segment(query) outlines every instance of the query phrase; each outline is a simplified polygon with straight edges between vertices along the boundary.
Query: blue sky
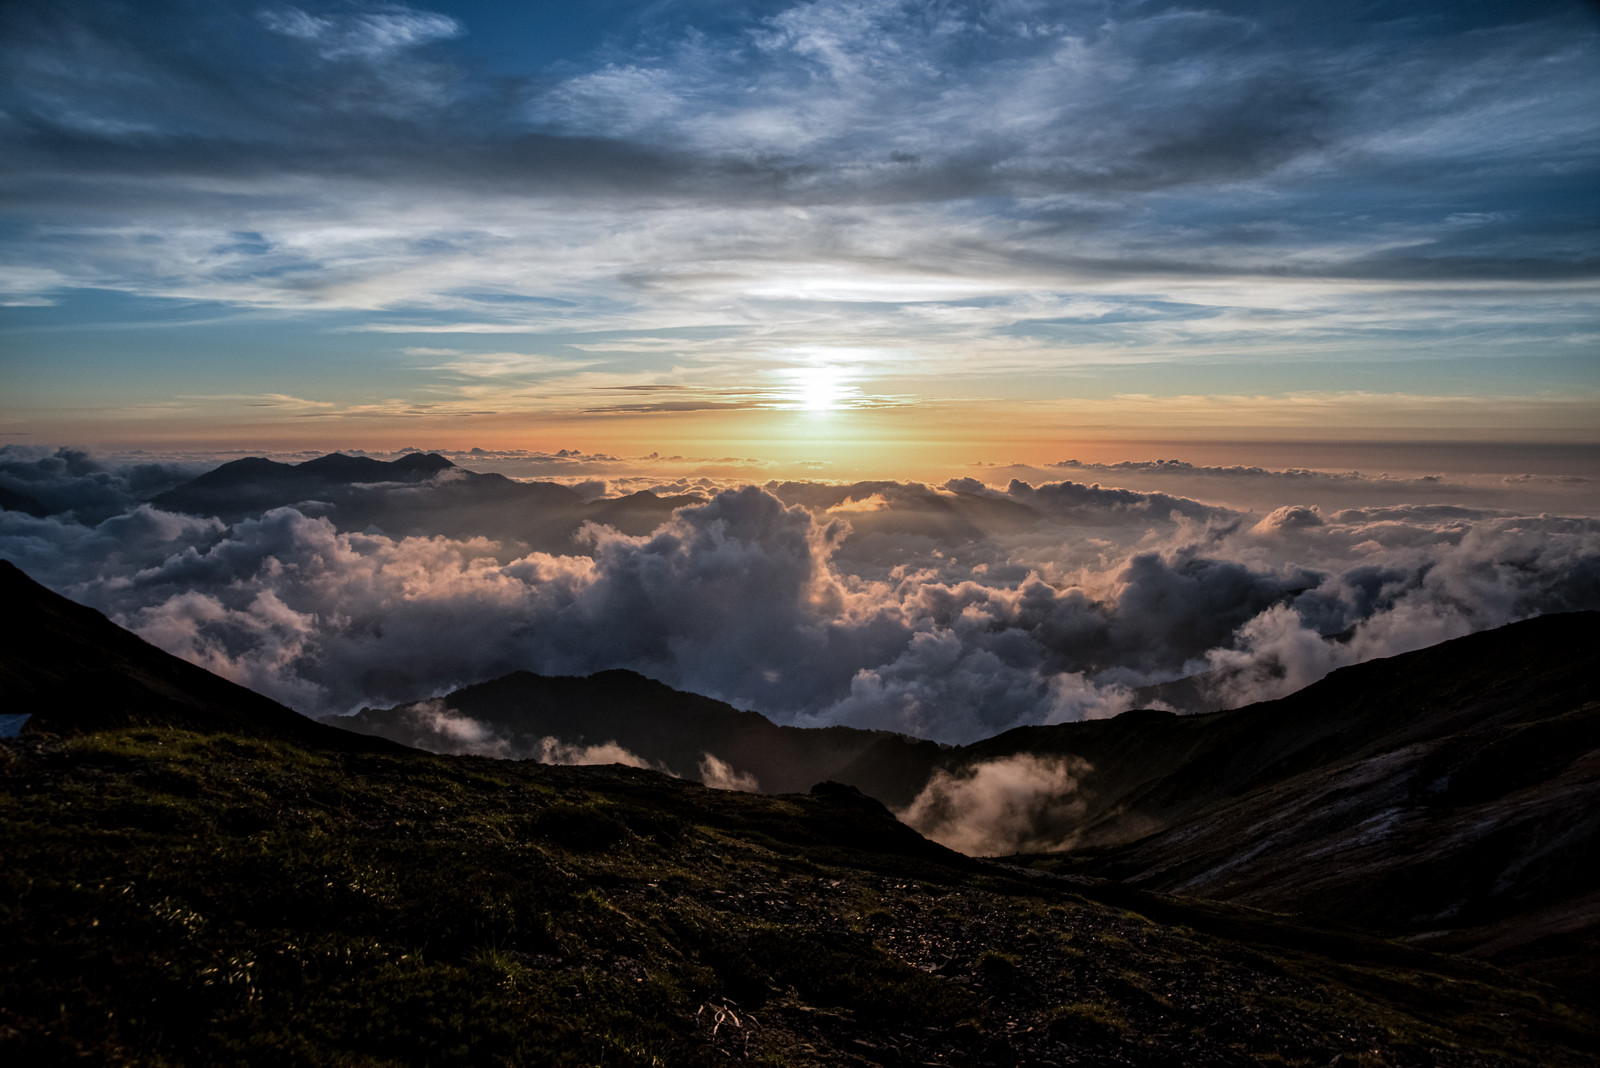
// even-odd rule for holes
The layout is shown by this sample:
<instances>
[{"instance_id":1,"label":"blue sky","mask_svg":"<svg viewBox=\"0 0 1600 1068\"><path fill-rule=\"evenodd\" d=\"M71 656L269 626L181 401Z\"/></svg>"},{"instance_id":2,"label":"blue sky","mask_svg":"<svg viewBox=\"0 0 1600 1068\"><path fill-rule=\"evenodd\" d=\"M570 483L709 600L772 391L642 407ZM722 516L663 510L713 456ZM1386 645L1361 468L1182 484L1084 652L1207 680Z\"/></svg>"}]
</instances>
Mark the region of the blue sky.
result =
<instances>
[{"instance_id":1,"label":"blue sky","mask_svg":"<svg viewBox=\"0 0 1600 1068\"><path fill-rule=\"evenodd\" d=\"M1600 18L1588 3L801 3L128 3L16 0L0 8L0 374L0 432L13 442L338 443L780 449L798 456L822 440L959 441L968 454L1100 436L1410 437L1593 440L1599 420Z\"/></svg>"}]
</instances>

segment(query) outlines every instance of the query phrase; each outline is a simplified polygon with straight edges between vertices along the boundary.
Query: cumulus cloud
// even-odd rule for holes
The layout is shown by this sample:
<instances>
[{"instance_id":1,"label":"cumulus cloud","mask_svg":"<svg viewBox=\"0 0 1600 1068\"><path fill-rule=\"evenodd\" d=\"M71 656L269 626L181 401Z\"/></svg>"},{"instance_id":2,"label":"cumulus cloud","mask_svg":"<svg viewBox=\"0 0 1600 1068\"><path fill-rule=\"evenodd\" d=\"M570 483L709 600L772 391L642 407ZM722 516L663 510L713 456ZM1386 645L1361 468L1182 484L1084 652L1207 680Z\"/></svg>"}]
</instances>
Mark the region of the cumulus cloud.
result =
<instances>
[{"instance_id":1,"label":"cumulus cloud","mask_svg":"<svg viewBox=\"0 0 1600 1068\"><path fill-rule=\"evenodd\" d=\"M69 515L37 516L8 507L0 512L0 553L31 574L46 576L53 587L93 599L90 591L114 589L126 583L130 575L162 564L173 554L201 550L224 538L229 528L218 519L173 514L142 504L90 526Z\"/></svg>"},{"instance_id":2,"label":"cumulus cloud","mask_svg":"<svg viewBox=\"0 0 1600 1068\"><path fill-rule=\"evenodd\" d=\"M554 765L605 765L614 764L673 773L663 765L648 761L613 741L591 744L565 741L553 736L531 738L515 736L492 724L473 718L450 706L441 697L396 707L387 716L387 735L411 745L441 754L486 756L501 759L531 760ZM732 772L726 765L722 765L723 772Z\"/></svg>"},{"instance_id":3,"label":"cumulus cloud","mask_svg":"<svg viewBox=\"0 0 1600 1068\"><path fill-rule=\"evenodd\" d=\"M531 737L469 716L452 707L442 697L398 706L385 714L385 736L436 753L537 761L545 764L570 766L619 765L657 771L677 777L680 773L660 761L650 761L612 739L601 742L564 739L550 735ZM697 763L698 781L713 789L759 793L760 785L757 775L740 770L710 752L704 752Z\"/></svg>"},{"instance_id":4,"label":"cumulus cloud","mask_svg":"<svg viewBox=\"0 0 1600 1068\"><path fill-rule=\"evenodd\" d=\"M876 492L862 498L850 497L839 503L832 506L826 510L831 514L840 514L865 513L885 510L890 507L889 503L883 496L881 492Z\"/></svg>"},{"instance_id":5,"label":"cumulus cloud","mask_svg":"<svg viewBox=\"0 0 1600 1068\"><path fill-rule=\"evenodd\" d=\"M494 538L426 532L401 537L340 523L340 506L278 508L230 524L134 504L109 518L0 509L0 554L167 649L306 712L319 714L423 700L517 669L580 675L618 666L797 725L857 724L962 743L1023 724L1097 717L1164 702L1181 711L1280 696L1341 666L1546 612L1600 607L1600 521L1439 503L1322 509L1293 502L1255 513L1168 494L1068 482L985 484L961 479L939 488L899 482L707 487L641 534L590 522L565 552L510 550ZM415 516L427 517L432 500L456 532L462 516L453 499L417 485ZM441 743L493 749L498 741L460 726ZM79 484L75 466L46 453L67 487Z\"/></svg>"},{"instance_id":6,"label":"cumulus cloud","mask_svg":"<svg viewBox=\"0 0 1600 1068\"><path fill-rule=\"evenodd\" d=\"M967 855L984 856L1063 850L1074 841L1074 824L1086 812L1086 803L1080 793L1080 779L1093 768L1080 758L1021 754L980 763L955 771L939 769L909 806L896 815L924 836Z\"/></svg>"},{"instance_id":7,"label":"cumulus cloud","mask_svg":"<svg viewBox=\"0 0 1600 1068\"><path fill-rule=\"evenodd\" d=\"M1274 510L1256 524L1253 530L1260 535L1283 530L1322 526L1324 522L1320 509L1314 506L1287 505Z\"/></svg>"}]
</instances>

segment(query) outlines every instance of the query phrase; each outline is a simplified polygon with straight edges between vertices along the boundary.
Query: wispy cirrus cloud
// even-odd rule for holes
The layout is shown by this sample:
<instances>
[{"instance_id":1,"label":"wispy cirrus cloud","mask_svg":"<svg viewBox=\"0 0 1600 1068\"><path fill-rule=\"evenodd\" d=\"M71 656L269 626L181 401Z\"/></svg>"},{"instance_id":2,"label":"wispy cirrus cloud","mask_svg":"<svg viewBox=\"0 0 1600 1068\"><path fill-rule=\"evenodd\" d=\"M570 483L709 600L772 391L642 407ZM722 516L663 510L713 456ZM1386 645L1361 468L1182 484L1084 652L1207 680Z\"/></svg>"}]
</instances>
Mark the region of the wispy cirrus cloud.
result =
<instances>
[{"instance_id":1,"label":"wispy cirrus cloud","mask_svg":"<svg viewBox=\"0 0 1600 1068\"><path fill-rule=\"evenodd\" d=\"M445 15L409 10L402 7L352 14L316 15L292 6L259 10L257 18L272 32L310 43L324 60L349 57L374 58L388 56L408 48L458 36L465 31L457 21Z\"/></svg>"}]
</instances>

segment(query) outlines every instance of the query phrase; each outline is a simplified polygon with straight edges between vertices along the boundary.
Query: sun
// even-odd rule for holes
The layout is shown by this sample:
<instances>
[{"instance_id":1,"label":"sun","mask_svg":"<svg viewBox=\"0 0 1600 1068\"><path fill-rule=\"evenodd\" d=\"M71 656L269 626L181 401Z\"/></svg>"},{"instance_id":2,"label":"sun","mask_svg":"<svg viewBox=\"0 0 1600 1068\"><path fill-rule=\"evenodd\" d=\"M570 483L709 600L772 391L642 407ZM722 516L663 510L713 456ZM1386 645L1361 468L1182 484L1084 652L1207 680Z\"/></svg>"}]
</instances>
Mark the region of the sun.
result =
<instances>
[{"instance_id":1,"label":"sun","mask_svg":"<svg viewBox=\"0 0 1600 1068\"><path fill-rule=\"evenodd\" d=\"M787 372L792 382L785 398L789 406L808 411L821 412L834 410L858 391L847 383L852 376L847 370L834 366L820 365L794 369Z\"/></svg>"}]
</instances>

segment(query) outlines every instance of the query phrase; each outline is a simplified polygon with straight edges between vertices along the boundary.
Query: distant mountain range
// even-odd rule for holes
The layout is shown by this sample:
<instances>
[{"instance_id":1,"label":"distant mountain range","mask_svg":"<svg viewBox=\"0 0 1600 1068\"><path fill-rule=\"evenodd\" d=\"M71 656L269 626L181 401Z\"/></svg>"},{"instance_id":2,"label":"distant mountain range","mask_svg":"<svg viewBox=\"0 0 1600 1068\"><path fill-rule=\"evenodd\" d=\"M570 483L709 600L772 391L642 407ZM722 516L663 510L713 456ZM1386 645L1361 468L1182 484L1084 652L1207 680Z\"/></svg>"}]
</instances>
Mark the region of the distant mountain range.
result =
<instances>
[{"instance_id":1,"label":"distant mountain range","mask_svg":"<svg viewBox=\"0 0 1600 1068\"><path fill-rule=\"evenodd\" d=\"M544 551L572 551L571 535L586 521L600 523L634 536L651 532L668 519L674 509L705 500L694 494L660 496L648 491L590 501L569 486L548 482L514 480L499 474L468 471L437 454L412 453L390 462L335 453L293 465L258 457L237 459L152 498L150 504L168 510L238 521L277 507L308 504L325 511L342 530L376 527L393 536L415 535L484 536ZM972 492L937 493L921 485L866 481L849 485L785 482L765 487L786 502L822 511L850 502L871 502L871 506L851 511L852 537L861 544L912 535L957 544L992 535L1032 530L1044 517L1043 512L1021 503Z\"/></svg>"},{"instance_id":2,"label":"distant mountain range","mask_svg":"<svg viewBox=\"0 0 1600 1068\"><path fill-rule=\"evenodd\" d=\"M293 465L255 456L232 461L149 499L157 508L238 522L277 507L296 506L326 516L342 530L378 530L390 536L486 537L502 543L507 558L529 551L571 552L578 548L572 537L585 522L595 522L638 537L656 530L678 508L706 500L695 493L661 495L648 491L591 500L565 485L470 471L435 453L411 453L392 461L334 453ZM938 490L916 483L865 481L846 485L785 481L763 487L789 505L801 505L822 516L841 506L848 511L851 530L839 552L883 563L908 554L918 538L956 547L985 538L1031 532L1052 517L1092 528L1134 517L1205 516L1212 508L1179 497L1065 484L1035 490L1027 502L951 485ZM38 504L19 495L13 502L0 497L0 506L39 512Z\"/></svg>"},{"instance_id":3,"label":"distant mountain range","mask_svg":"<svg viewBox=\"0 0 1600 1068\"><path fill-rule=\"evenodd\" d=\"M471 472L434 453L412 453L390 462L336 453L291 465L256 456L232 461L152 498L149 503L166 510L238 521L278 507L300 506L329 515L340 529L365 530L374 527L391 536L490 537L522 550L572 551L572 535L586 522L599 522L629 534L646 534L669 518L673 509L702 500L694 496L661 496L643 491L618 498L590 500L568 486L547 482L521 482L496 473Z\"/></svg>"}]
</instances>

